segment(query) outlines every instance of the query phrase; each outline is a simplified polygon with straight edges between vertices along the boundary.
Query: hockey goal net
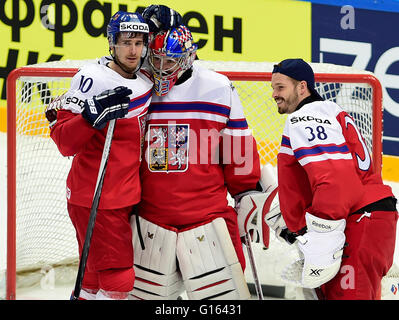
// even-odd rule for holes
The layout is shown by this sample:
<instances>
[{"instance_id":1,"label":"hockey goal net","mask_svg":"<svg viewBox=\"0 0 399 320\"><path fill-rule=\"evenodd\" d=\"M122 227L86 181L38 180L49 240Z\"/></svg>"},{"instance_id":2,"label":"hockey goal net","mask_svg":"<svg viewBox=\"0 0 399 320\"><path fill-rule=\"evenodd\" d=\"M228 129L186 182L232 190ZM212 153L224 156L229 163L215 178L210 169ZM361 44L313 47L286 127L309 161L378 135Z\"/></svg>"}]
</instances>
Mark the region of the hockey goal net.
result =
<instances>
[{"instance_id":1,"label":"hockey goal net","mask_svg":"<svg viewBox=\"0 0 399 320\"><path fill-rule=\"evenodd\" d=\"M71 163L71 158L61 156L49 135L48 123L44 116L44 110L51 100L68 90L71 78L84 63L96 63L93 59L84 61L73 61L53 62L23 67L12 71L7 80L8 127L7 132L8 197L7 240L7 265L0 265L0 275L6 279L5 299L16 299L16 288L41 280L49 269L56 268L55 281L74 281L78 260L78 252L75 233L66 211L65 182ZM371 73L355 71L350 68L323 64L313 64L318 90L323 97L333 100L347 110L354 118L372 154L376 170L381 171L382 137L382 91L379 82ZM271 97L270 79L273 63L256 63L196 61L204 66L226 74L233 82L238 91L245 110L246 117L256 139L263 164L268 163L275 164L285 117L277 113L275 104ZM56 270L72 267L72 273L67 277ZM37 275L27 281L25 275L32 273Z\"/></svg>"}]
</instances>

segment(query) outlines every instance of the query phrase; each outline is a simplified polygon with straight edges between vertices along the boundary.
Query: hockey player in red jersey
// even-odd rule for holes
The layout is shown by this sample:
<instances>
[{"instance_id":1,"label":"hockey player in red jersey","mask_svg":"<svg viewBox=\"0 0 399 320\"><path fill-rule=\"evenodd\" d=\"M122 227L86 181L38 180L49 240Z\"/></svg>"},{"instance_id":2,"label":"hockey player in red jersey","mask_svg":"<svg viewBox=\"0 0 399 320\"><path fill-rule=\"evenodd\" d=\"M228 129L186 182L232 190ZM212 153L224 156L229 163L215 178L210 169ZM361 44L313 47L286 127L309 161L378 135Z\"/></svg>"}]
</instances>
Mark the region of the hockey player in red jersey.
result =
<instances>
[{"instance_id":1,"label":"hockey player in red jersey","mask_svg":"<svg viewBox=\"0 0 399 320\"><path fill-rule=\"evenodd\" d=\"M128 294L132 289L134 280L132 236L129 218L133 208L140 200L139 168L141 159L141 149L144 136L145 117L151 98L152 81L139 70L145 58L148 44L148 26L140 14L120 11L112 16L107 28L107 36L112 59L106 64L87 64L72 78L70 90L62 98L62 107L57 113L50 107L45 114L51 123L51 136L63 156L74 156L66 185L67 208L72 222L75 227L80 253L84 242L86 231L109 120L118 119L115 125L114 133L95 224L80 296L81 299L126 299Z\"/></svg>"},{"instance_id":2,"label":"hockey player in red jersey","mask_svg":"<svg viewBox=\"0 0 399 320\"><path fill-rule=\"evenodd\" d=\"M278 156L278 181L280 206L282 215L289 230L298 234L297 244L303 259L285 270L285 277L304 287L322 289L317 291L326 299L380 299L381 280L392 264L395 244L397 216L396 201L389 186L383 184L380 171L374 169L371 157L364 141L352 117L333 101L324 101L314 88L314 75L311 66L301 59L287 59L274 66L272 77L273 98L276 100L279 114L288 114L282 138L281 146Z\"/></svg>"},{"instance_id":3,"label":"hockey player in red jersey","mask_svg":"<svg viewBox=\"0 0 399 320\"><path fill-rule=\"evenodd\" d=\"M247 124L237 92L227 77L194 64L197 47L188 28L183 24L153 33L148 60L154 83L154 94L149 109L143 158L141 168L142 196L137 216L132 217L133 239L136 279L131 299L176 299L185 289L189 299L248 299L250 295L244 277L245 260L237 222L237 215L233 207L229 206L227 198L228 193L238 199L243 192L259 188L260 166L256 143ZM143 17L152 19L158 27L159 9L169 14L169 8L162 6L151 6L151 10L144 11Z\"/></svg>"}]
</instances>

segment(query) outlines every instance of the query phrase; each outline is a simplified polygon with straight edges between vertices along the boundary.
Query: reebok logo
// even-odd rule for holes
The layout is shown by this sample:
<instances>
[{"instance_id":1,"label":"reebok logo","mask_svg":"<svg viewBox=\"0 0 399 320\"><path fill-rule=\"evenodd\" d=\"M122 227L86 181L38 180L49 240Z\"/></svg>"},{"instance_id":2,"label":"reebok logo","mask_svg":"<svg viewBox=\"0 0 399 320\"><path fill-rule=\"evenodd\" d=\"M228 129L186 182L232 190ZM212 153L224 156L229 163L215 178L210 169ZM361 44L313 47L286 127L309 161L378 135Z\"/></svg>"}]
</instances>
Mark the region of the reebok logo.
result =
<instances>
[{"instance_id":1,"label":"reebok logo","mask_svg":"<svg viewBox=\"0 0 399 320\"><path fill-rule=\"evenodd\" d=\"M316 221L312 221L312 225L318 228L329 230L331 230L331 226L330 225L326 225L321 223L317 223Z\"/></svg>"}]
</instances>

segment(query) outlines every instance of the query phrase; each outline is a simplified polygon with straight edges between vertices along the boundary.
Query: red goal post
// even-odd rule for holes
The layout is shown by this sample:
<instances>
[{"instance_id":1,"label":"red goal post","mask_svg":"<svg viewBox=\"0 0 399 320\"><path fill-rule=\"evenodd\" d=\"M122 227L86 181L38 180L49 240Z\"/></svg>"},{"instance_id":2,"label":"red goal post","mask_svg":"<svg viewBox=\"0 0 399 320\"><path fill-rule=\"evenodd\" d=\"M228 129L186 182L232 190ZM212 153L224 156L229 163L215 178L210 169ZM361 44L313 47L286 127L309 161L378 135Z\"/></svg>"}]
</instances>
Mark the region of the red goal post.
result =
<instances>
[{"instance_id":1,"label":"red goal post","mask_svg":"<svg viewBox=\"0 0 399 320\"><path fill-rule=\"evenodd\" d=\"M74 233L66 213L65 180L70 164L70 159L63 159L49 137L48 124L44 116L44 109L50 100L68 90L70 80L82 64L95 62L94 60L53 62L19 68L12 71L7 78L7 252L6 279L6 299L16 299L17 272L40 268L40 264L58 265L64 263L77 262L77 246ZM382 89L379 81L374 75L368 72L354 70L348 67L312 63L319 92L327 98L334 100L353 116L372 154L375 170L381 171L382 161ZM276 105L272 99L270 86L272 63L218 62L196 61L196 63L224 74L231 79L240 96L249 125L257 141L263 164L270 162L276 166L275 157L278 152L285 116L278 114ZM60 198L53 205L48 198L39 199L54 185L58 186L52 193L51 197ZM60 239L60 231L67 229L65 238ZM50 258L50 254L57 250L62 251ZM57 225L59 216L64 226ZM43 228L51 219L54 223ZM48 252L41 249L49 247ZM54 163L61 164L53 168ZM54 180L55 175L60 176ZM50 244L46 238L50 238Z\"/></svg>"}]
</instances>

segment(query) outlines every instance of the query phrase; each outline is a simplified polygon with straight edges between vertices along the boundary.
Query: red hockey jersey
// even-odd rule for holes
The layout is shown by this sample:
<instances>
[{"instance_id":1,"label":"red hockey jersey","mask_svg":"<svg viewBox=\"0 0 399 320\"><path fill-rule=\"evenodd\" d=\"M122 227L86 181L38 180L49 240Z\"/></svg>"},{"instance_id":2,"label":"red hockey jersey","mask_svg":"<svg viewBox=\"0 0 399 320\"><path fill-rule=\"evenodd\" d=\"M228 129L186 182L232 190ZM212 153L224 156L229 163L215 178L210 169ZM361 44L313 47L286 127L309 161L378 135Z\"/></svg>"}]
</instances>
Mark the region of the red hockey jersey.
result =
<instances>
[{"instance_id":1,"label":"red hockey jersey","mask_svg":"<svg viewBox=\"0 0 399 320\"><path fill-rule=\"evenodd\" d=\"M256 143L248 127L238 95L227 77L201 67L194 65L192 76L181 84L174 86L165 97L153 96L148 115L145 148L145 159L141 165L142 199L139 212L141 216L160 224L182 226L206 221L214 214L222 214L228 210L227 192L234 195L247 190L255 189L260 177L260 164Z\"/></svg>"},{"instance_id":2,"label":"red hockey jersey","mask_svg":"<svg viewBox=\"0 0 399 320\"><path fill-rule=\"evenodd\" d=\"M139 71L136 79L128 79L124 78L114 71L104 65L96 64L89 64L81 69L72 79L70 89L63 98L62 108L57 114L57 122L51 129L51 136L63 156L74 156L71 168L67 178L66 195L69 202L76 205L87 207L91 207L99 168L108 125L102 130L94 129L81 115L82 107L84 100L99 94L105 90L112 89L118 86L126 86L132 90L128 114L123 118L116 121L112 143L99 205L99 209L114 209L129 206L139 202L140 194L139 168L141 159L141 147L144 140L145 117L151 98L152 81Z\"/></svg>"},{"instance_id":3,"label":"red hockey jersey","mask_svg":"<svg viewBox=\"0 0 399 320\"><path fill-rule=\"evenodd\" d=\"M285 125L280 150L278 156L278 174L280 207L288 228L292 231L298 231L306 225L305 218L305 211L321 218L334 220L344 218L359 209L378 200L388 197L393 196L391 188L383 184L380 172L374 172L371 157L364 140L355 124L353 118L332 101L315 101L306 104L288 116Z\"/></svg>"}]
</instances>

